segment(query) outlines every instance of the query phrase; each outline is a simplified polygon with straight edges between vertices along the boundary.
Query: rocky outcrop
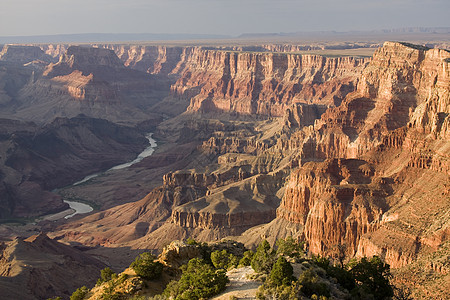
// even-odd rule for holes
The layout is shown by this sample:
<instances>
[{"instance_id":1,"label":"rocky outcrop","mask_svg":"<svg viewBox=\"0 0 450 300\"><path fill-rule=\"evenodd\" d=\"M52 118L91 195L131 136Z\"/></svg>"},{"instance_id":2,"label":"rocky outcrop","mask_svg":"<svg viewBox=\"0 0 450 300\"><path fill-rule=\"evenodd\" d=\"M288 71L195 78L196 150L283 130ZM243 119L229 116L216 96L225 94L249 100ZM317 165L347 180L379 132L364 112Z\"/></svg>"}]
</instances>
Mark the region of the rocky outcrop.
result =
<instances>
[{"instance_id":1,"label":"rocky outcrop","mask_svg":"<svg viewBox=\"0 0 450 300\"><path fill-rule=\"evenodd\" d=\"M167 267L171 268L176 270L183 265L188 263L189 260L195 258L201 258L202 252L198 245L189 245L182 241L173 241L163 249L161 254L159 255L158 260Z\"/></svg>"},{"instance_id":2,"label":"rocky outcrop","mask_svg":"<svg viewBox=\"0 0 450 300\"><path fill-rule=\"evenodd\" d=\"M351 57L327 58L316 55L305 55L281 53L289 50L287 45L266 45L254 48L244 47L190 47L99 45L113 50L124 63L128 67L154 74L170 76L177 81L171 86L172 96L190 99L189 111L216 112L225 112L282 116L286 108L293 103L319 103L329 106L339 105L343 98L356 87L356 79L369 59ZM290 50L295 51L297 46L291 46ZM259 53L253 51L268 51Z\"/></svg>"},{"instance_id":3,"label":"rocky outcrop","mask_svg":"<svg viewBox=\"0 0 450 300\"><path fill-rule=\"evenodd\" d=\"M439 134L445 135L447 126L446 115L449 100L448 91L448 64L446 60L450 54L448 51L436 49L419 49L399 43L386 42L384 46L375 52L372 60L364 70L359 81L356 91L348 95L343 103L338 107L327 110L314 125L314 130L307 128L294 134L288 144L283 143L278 146L285 150L298 147L303 153L303 158L322 159L336 157L357 158L382 143L385 136L395 129L416 124L425 125L421 128L432 128L439 129ZM427 125L423 124L423 120L429 120ZM431 108L426 111L425 107Z\"/></svg>"},{"instance_id":4,"label":"rocky outcrop","mask_svg":"<svg viewBox=\"0 0 450 300\"><path fill-rule=\"evenodd\" d=\"M271 221L275 216L275 209L279 202L276 193L280 187L282 174L275 175L257 175L241 181L211 190L204 197L200 197L191 202L175 207L172 212L172 222L180 226L190 228L224 228L233 230L234 235L252 226Z\"/></svg>"},{"instance_id":5,"label":"rocky outcrop","mask_svg":"<svg viewBox=\"0 0 450 300\"><path fill-rule=\"evenodd\" d=\"M125 66L152 74L162 75L166 76L175 72L177 65L181 63L185 50L191 47L179 47L157 46L152 46L132 45L128 46L124 45L100 45L98 46L113 50L124 63Z\"/></svg>"},{"instance_id":6,"label":"rocky outcrop","mask_svg":"<svg viewBox=\"0 0 450 300\"><path fill-rule=\"evenodd\" d=\"M299 170L292 173L287 185L284 197L277 211L277 217L286 219L292 222L303 225L305 238L309 245L309 249L314 253L320 253L333 254L337 245L347 245L347 253L351 255L355 253L361 236L377 229L383 213L386 208L384 198L388 195L382 182L371 182L375 171L371 165L361 160L344 160L335 159L319 163L307 163Z\"/></svg>"}]
</instances>

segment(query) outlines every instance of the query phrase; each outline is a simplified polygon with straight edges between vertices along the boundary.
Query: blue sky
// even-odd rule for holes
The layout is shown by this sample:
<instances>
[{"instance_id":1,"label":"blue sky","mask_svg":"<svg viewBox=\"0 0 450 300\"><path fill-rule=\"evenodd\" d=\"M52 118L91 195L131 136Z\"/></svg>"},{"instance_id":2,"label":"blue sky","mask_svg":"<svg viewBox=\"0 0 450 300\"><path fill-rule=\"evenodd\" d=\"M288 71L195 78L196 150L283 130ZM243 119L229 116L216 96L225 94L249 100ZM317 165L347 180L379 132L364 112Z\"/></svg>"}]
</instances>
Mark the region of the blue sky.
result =
<instances>
[{"instance_id":1,"label":"blue sky","mask_svg":"<svg viewBox=\"0 0 450 300\"><path fill-rule=\"evenodd\" d=\"M339 0L166 0L2 0L0 11L0 36L84 33L197 33L238 35L242 33L258 33L333 30L340 31L382 29L408 27L450 27L450 0Z\"/></svg>"}]
</instances>

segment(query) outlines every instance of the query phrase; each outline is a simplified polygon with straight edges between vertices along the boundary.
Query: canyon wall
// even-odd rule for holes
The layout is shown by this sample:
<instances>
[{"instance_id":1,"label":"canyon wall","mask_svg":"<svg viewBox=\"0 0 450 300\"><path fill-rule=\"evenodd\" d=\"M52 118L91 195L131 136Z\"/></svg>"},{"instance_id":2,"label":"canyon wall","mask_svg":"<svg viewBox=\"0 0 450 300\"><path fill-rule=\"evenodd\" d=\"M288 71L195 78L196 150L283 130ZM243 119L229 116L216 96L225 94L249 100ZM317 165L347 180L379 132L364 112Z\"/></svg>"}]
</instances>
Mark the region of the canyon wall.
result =
<instances>
[{"instance_id":1,"label":"canyon wall","mask_svg":"<svg viewBox=\"0 0 450 300\"><path fill-rule=\"evenodd\" d=\"M356 84L356 79L364 66L367 60L350 57L328 58L320 56L277 53L244 53L195 49L193 48L185 67L180 73L181 78L172 86L172 91L178 95L186 95L192 99L188 111L215 112L233 112L241 114L257 114L269 116L282 116L287 107L295 103L311 104L316 103L331 106L339 105L342 100L349 92L353 91Z\"/></svg>"},{"instance_id":2,"label":"canyon wall","mask_svg":"<svg viewBox=\"0 0 450 300\"><path fill-rule=\"evenodd\" d=\"M265 52L239 52L234 49L207 47L130 46L116 45L98 45L115 51L127 67L158 75L169 76L175 80L171 87L172 96L190 100L189 112L227 112L243 114L258 114L268 116L282 116L287 107L295 103L318 103L329 106L337 106L348 93L354 91L359 74L370 59L350 57L327 58L319 55L304 55L288 53L274 53L270 51L287 51L288 49L281 49L264 46L259 50Z\"/></svg>"},{"instance_id":3,"label":"canyon wall","mask_svg":"<svg viewBox=\"0 0 450 300\"><path fill-rule=\"evenodd\" d=\"M277 217L304 225L304 236L312 252L333 254L339 244L346 245L347 254L363 256L380 255L393 267L400 267L412 261L424 251L435 251L448 240L448 229L450 225L445 215L450 207L448 188L450 159L449 154L448 124L450 116L450 79L449 74L450 52L401 43L387 42L375 52L373 59L363 71L355 92L349 94L340 106L327 110L315 124L292 134L291 140L279 141L276 147L281 150L298 149L303 165L301 169L292 173L281 204L277 211ZM349 163L361 162L359 168L349 167ZM327 160L321 163L313 162L318 159ZM434 216L433 220L427 219L430 214ZM334 158L341 158L337 163Z\"/></svg>"}]
</instances>

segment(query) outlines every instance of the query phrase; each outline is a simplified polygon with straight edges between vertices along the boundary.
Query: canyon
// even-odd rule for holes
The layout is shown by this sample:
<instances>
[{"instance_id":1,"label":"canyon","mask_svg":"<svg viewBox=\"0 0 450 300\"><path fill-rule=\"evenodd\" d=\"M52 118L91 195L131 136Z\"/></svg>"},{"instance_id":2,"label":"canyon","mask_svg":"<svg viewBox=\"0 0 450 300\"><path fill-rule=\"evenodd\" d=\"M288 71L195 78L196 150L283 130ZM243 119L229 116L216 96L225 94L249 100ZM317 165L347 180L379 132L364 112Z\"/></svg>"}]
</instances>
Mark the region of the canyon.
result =
<instances>
[{"instance_id":1,"label":"canyon","mask_svg":"<svg viewBox=\"0 0 450 300\"><path fill-rule=\"evenodd\" d=\"M173 240L192 238L203 242L232 237L251 248L264 238L271 243L290 235L305 241L309 252L336 258L344 248L346 258L380 255L393 269L394 281L409 286L417 298L445 294L449 282L448 249L450 233L450 51L400 42L386 42L375 50L375 45L344 44L333 48L373 48L373 56L324 56L296 52L314 50L319 46L281 45L223 46L188 46L97 44L93 46L55 45L5 46L0 54L0 181L0 220L36 218L35 225L22 229L10 224L0 225L0 236L6 248L21 244L15 237L46 231L48 236L39 238L49 243L66 244L117 269L127 266L133 258L128 254L146 250L158 251ZM131 160L145 148L147 132L153 132L158 146L152 155L125 169L108 172L80 185L70 185L86 176ZM66 209L63 199L79 199L97 208L90 214L53 222L38 219L44 215ZM439 284L430 284L424 273L430 273ZM9 261L10 250L3 250L1 260ZM411 271L420 264L422 271Z\"/></svg>"}]
</instances>

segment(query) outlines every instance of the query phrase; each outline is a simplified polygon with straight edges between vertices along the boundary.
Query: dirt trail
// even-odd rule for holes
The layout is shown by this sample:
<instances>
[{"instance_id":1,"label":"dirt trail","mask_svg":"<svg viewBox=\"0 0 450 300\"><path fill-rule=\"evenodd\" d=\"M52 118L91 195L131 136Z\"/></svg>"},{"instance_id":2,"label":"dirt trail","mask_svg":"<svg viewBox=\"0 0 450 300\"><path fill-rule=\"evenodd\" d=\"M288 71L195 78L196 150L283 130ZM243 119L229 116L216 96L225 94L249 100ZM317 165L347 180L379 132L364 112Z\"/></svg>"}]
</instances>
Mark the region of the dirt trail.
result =
<instances>
[{"instance_id":1,"label":"dirt trail","mask_svg":"<svg viewBox=\"0 0 450 300\"><path fill-rule=\"evenodd\" d=\"M231 270L227 272L227 276L229 277L230 281L225 291L221 294L211 299L220 300L229 300L233 296L239 299L256 299L256 292L261 283L255 280L248 279L247 276L254 273L254 270L250 266L246 267L243 267Z\"/></svg>"}]
</instances>

